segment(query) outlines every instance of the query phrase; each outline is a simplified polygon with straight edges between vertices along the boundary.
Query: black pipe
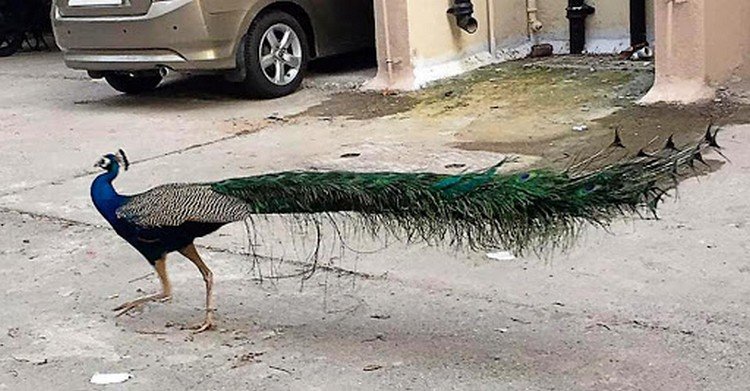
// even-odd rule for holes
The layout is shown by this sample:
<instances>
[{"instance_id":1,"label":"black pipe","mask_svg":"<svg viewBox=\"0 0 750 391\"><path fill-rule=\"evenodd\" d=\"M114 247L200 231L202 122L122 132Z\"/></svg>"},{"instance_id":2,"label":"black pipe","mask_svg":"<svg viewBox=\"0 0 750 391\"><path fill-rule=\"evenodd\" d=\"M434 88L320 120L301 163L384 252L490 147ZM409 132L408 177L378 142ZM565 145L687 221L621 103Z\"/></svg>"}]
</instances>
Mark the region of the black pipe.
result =
<instances>
[{"instance_id":1,"label":"black pipe","mask_svg":"<svg viewBox=\"0 0 750 391\"><path fill-rule=\"evenodd\" d=\"M647 44L647 39L646 8L646 0L630 0L630 33L631 47L635 48Z\"/></svg>"},{"instance_id":2,"label":"black pipe","mask_svg":"<svg viewBox=\"0 0 750 391\"><path fill-rule=\"evenodd\" d=\"M475 33L478 28L478 21L473 17L474 7L471 0L454 0L453 6L449 8L447 12L455 16L457 25L462 29L471 34Z\"/></svg>"},{"instance_id":3,"label":"black pipe","mask_svg":"<svg viewBox=\"0 0 750 391\"><path fill-rule=\"evenodd\" d=\"M585 20L587 17L595 12L595 8L586 4L585 5L585 0L568 0L567 15L566 15L570 22L570 54L581 54L584 50L586 41Z\"/></svg>"}]
</instances>

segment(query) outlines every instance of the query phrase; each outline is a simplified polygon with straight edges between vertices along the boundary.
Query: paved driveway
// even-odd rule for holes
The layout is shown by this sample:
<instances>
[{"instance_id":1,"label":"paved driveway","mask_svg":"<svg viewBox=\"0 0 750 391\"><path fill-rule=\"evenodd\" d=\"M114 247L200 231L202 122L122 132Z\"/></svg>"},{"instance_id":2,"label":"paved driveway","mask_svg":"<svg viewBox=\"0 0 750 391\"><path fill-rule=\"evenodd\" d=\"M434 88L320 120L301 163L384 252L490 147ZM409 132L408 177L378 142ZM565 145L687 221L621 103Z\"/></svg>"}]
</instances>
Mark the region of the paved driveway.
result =
<instances>
[{"instance_id":1,"label":"paved driveway","mask_svg":"<svg viewBox=\"0 0 750 391\"><path fill-rule=\"evenodd\" d=\"M263 226L264 255L274 256L255 265L242 254L247 240L242 226L231 226L200 242L217 279L218 331L196 336L181 328L200 320L203 286L199 275L190 264L173 255L170 266L176 293L172 303L150 305L139 313L116 320L108 310L123 301L157 288L148 264L104 226L87 201L92 165L101 153L124 147L136 164L117 184L127 193L170 181L198 181L291 168L440 169L456 159L478 168L503 157L494 153L457 151L446 146L446 134L460 121L429 125L406 117L363 120L293 116L326 99L329 92L311 88L281 100L248 102L222 95L212 83L178 83L157 94L140 98L125 97L62 67L56 54L20 56L0 61L0 265L2 314L0 324L0 390L94 389L88 382L94 372L128 372L134 377L116 389L220 389L323 390L348 389L573 390L746 390L750 380L750 268L749 247L750 127L737 125L722 134L732 163L708 176L684 182L676 202L665 203L661 220L619 222L608 232L589 230L570 253L494 262L481 253L464 253L395 244L373 253L325 256L323 269L310 280L258 281L255 277L295 268L294 262L280 263L278 257L293 258L301 250L282 239L285 229L273 220ZM362 152L363 159L353 162L340 157L348 151Z\"/></svg>"}]
</instances>

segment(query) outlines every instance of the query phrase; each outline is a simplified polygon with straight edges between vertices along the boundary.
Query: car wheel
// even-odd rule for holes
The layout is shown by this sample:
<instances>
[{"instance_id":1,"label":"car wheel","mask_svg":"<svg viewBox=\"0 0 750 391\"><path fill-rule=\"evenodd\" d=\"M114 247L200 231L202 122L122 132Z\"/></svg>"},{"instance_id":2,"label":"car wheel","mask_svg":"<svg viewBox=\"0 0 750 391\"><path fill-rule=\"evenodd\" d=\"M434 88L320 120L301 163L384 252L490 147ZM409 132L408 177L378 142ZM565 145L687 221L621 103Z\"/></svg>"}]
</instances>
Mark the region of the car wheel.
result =
<instances>
[{"instance_id":1,"label":"car wheel","mask_svg":"<svg viewBox=\"0 0 750 391\"><path fill-rule=\"evenodd\" d=\"M162 77L158 74L118 73L106 73L105 78L109 85L118 91L128 94L137 94L154 90L162 80Z\"/></svg>"},{"instance_id":2,"label":"car wheel","mask_svg":"<svg viewBox=\"0 0 750 391\"><path fill-rule=\"evenodd\" d=\"M246 75L243 83L244 91L249 95L261 98L274 98L291 94L299 88L304 77L309 56L309 48L306 34L297 20L292 16L284 12L274 11L258 17L249 30L245 43L245 59Z\"/></svg>"}]
</instances>

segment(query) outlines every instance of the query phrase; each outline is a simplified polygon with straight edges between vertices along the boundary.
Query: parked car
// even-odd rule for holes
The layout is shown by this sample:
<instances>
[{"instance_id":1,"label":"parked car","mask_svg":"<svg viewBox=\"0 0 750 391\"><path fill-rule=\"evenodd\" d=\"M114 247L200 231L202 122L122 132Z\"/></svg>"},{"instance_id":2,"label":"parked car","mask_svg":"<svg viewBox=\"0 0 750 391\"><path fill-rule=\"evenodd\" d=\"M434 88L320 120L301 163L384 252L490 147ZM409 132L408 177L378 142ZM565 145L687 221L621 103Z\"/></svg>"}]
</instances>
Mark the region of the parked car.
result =
<instances>
[{"instance_id":1,"label":"parked car","mask_svg":"<svg viewBox=\"0 0 750 391\"><path fill-rule=\"evenodd\" d=\"M271 98L290 94L300 87L309 60L374 46L374 28L372 0L54 0L53 15L53 28L58 46L62 49L66 65L72 69L86 70L92 78L104 78L113 88L124 93L135 94L156 88L169 70L191 73L221 73L229 80L241 83L242 89L253 96Z\"/></svg>"}]
</instances>

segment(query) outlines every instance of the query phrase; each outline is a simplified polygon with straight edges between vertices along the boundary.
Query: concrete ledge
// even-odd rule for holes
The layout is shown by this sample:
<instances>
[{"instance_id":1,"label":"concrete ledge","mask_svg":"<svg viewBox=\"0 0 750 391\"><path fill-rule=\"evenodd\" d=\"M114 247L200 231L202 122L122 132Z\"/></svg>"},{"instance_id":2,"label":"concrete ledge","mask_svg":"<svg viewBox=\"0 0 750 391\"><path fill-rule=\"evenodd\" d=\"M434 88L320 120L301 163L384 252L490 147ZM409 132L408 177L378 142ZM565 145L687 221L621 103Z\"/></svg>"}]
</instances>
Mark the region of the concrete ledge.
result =
<instances>
[{"instance_id":1,"label":"concrete ledge","mask_svg":"<svg viewBox=\"0 0 750 391\"><path fill-rule=\"evenodd\" d=\"M657 81L652 88L638 103L646 105L663 102L668 103L686 104L703 102L712 99L715 95L715 91L703 82L696 80L691 80L669 79L671 80Z\"/></svg>"},{"instance_id":2,"label":"concrete ledge","mask_svg":"<svg viewBox=\"0 0 750 391\"><path fill-rule=\"evenodd\" d=\"M481 52L467 57L441 62L422 61L416 60L413 72L414 76L413 89L419 89L435 81L459 75L486 65L498 62L494 60L489 52Z\"/></svg>"},{"instance_id":3,"label":"concrete ledge","mask_svg":"<svg viewBox=\"0 0 750 391\"><path fill-rule=\"evenodd\" d=\"M362 88L366 90L378 90L383 89L404 90L408 91L422 88L433 82L460 75L487 65L526 58L529 54L533 45L528 39L518 43L504 44L498 47L494 57L482 45L469 52L474 54L461 57L438 59L412 59L413 68L410 75L405 78L403 72L389 83L382 71L375 79L366 83ZM619 39L591 39L586 46L588 54L615 54L628 48L629 42L627 38ZM543 40L539 42L552 44L554 54L569 54L569 42L565 40Z\"/></svg>"}]
</instances>

